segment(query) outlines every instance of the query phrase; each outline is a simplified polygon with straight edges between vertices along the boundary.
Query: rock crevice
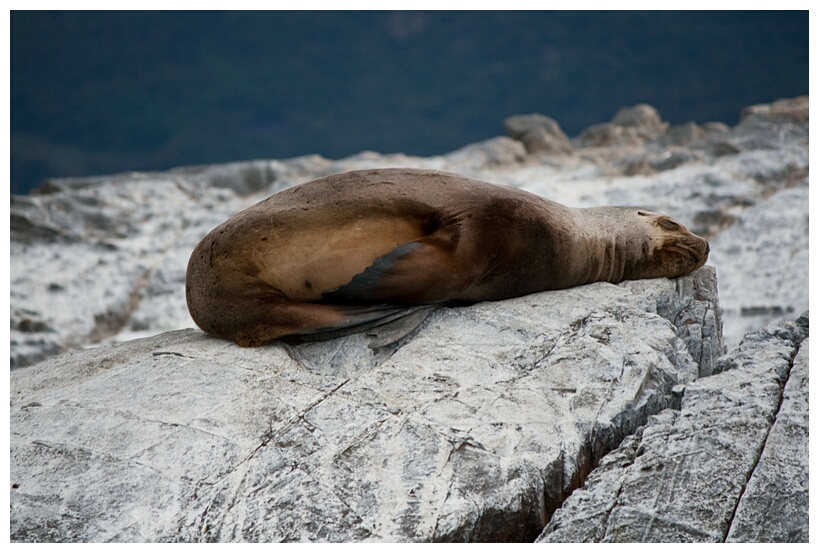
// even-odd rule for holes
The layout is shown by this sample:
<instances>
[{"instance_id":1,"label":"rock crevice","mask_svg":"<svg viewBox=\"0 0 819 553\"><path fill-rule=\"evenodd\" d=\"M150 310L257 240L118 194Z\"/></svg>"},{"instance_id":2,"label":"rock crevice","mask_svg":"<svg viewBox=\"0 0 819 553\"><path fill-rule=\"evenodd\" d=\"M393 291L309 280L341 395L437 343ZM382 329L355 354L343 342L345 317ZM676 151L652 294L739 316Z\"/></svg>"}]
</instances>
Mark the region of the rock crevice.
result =
<instances>
[{"instance_id":1,"label":"rock crevice","mask_svg":"<svg viewBox=\"0 0 819 553\"><path fill-rule=\"evenodd\" d=\"M660 412L604 459L582 487L567 499L546 527L537 541L807 541L807 438L807 412L800 412L790 429L792 441L783 449L779 429L780 412L792 412L791 403L807 393L806 383L808 314L795 322L781 323L748 335L739 348L717 361L722 371L687 385L679 411L667 410ZM787 485L771 486L771 471L783 471L797 487L795 492ZM767 482L766 495L761 497L762 482ZM789 375L798 372L795 383Z\"/></svg>"}]
</instances>

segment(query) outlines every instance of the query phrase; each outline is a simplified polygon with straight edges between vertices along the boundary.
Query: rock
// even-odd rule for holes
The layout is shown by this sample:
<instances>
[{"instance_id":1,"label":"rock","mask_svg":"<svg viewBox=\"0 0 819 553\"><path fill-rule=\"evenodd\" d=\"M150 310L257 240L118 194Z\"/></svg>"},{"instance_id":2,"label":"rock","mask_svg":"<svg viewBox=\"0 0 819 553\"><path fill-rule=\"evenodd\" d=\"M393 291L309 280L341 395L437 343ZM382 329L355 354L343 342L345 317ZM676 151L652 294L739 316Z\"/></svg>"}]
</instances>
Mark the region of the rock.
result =
<instances>
[{"instance_id":1,"label":"rock","mask_svg":"<svg viewBox=\"0 0 819 553\"><path fill-rule=\"evenodd\" d=\"M454 163L462 167L468 166L474 169L480 169L519 164L526 159L527 150L522 143L507 137L498 137L469 145L449 153L446 156L450 163Z\"/></svg>"},{"instance_id":2,"label":"rock","mask_svg":"<svg viewBox=\"0 0 819 553\"><path fill-rule=\"evenodd\" d=\"M725 133L730 131L730 127L724 123L720 122L708 122L703 125L703 129L705 130L707 134Z\"/></svg>"},{"instance_id":3,"label":"rock","mask_svg":"<svg viewBox=\"0 0 819 553\"><path fill-rule=\"evenodd\" d=\"M559 509L536 541L541 542L635 542L808 541L808 341L808 322L806 314L796 322L781 322L746 336L739 348L718 361L722 372L686 385L679 410L667 410L651 418L648 424L626 440L591 473L583 488L575 491Z\"/></svg>"},{"instance_id":4,"label":"rock","mask_svg":"<svg viewBox=\"0 0 819 553\"><path fill-rule=\"evenodd\" d=\"M590 126L582 132L578 140L581 147L609 147L638 146L645 142L638 129L631 127L625 127L608 123L601 123Z\"/></svg>"},{"instance_id":5,"label":"rock","mask_svg":"<svg viewBox=\"0 0 819 553\"><path fill-rule=\"evenodd\" d=\"M716 274L712 267L707 266L683 279L676 279L676 292L659 295L652 293L651 281L642 280L622 282L620 286L632 291L637 298L641 298L640 305L648 311L654 311L674 324L677 334L685 343L688 351L698 368L698 377L711 376L716 370L716 360L726 352L723 344L722 311L719 304Z\"/></svg>"},{"instance_id":6,"label":"rock","mask_svg":"<svg viewBox=\"0 0 819 553\"><path fill-rule=\"evenodd\" d=\"M331 173L362 168L400 166L453 171L484 180L518 187L571 206L636 205L668 213L713 242L711 258L719 273L727 344L733 348L744 333L776 320L791 317L807 308L807 195L809 168L807 123L755 114L731 129L718 123L705 123L706 139L686 146L661 146L672 131L639 145L576 149L572 155L528 155L522 142L508 137L493 138L444 155L423 158L399 154L362 153L336 161L313 155L285 160L256 161L145 173L53 180L36 195L11 197L11 367L22 367L75 348L130 339L192 326L184 300L184 273L191 250L210 229L233 214L279 190ZM618 114L616 127L642 141L641 132L657 133L664 125L653 110L640 108ZM715 155L721 143L731 155Z\"/></svg>"},{"instance_id":7,"label":"rock","mask_svg":"<svg viewBox=\"0 0 819 553\"><path fill-rule=\"evenodd\" d=\"M809 121L809 96L802 96L796 98L779 100L769 104L761 104L747 107L742 110L741 115L741 122L747 122L752 119L762 119L770 123L794 123L806 126Z\"/></svg>"},{"instance_id":8,"label":"rock","mask_svg":"<svg viewBox=\"0 0 819 553\"><path fill-rule=\"evenodd\" d=\"M725 343L732 347L736 345L742 335L783 318L791 318L808 309L808 298L804 293L809 287L809 217L803 206L808 204L809 188L806 177L798 185L775 192L761 202L733 212L737 218L735 223L712 239L709 261L719 267L720 287L720 305L724 312L734 323L725 330Z\"/></svg>"},{"instance_id":9,"label":"rock","mask_svg":"<svg viewBox=\"0 0 819 553\"><path fill-rule=\"evenodd\" d=\"M685 514L688 524L669 530L660 517L642 528L651 538L744 541L807 541L807 525L807 341L801 342L777 412L770 407L787 371L783 363L802 333L786 322L746 339L740 351L721 358L726 343L733 350L743 334L802 312L808 305L809 134L806 98L749 108L737 126L704 123L705 138L681 145L699 133L694 124L656 136L664 124L645 109L626 111L609 124L610 146L578 149L571 155L530 155L521 141L501 136L437 157L365 152L336 161L316 156L50 181L36 195L11 197L11 366L14 370L11 375L11 530L14 541L385 540L531 540L569 495L558 520L593 486L596 496L572 522L577 539L625 539L643 511L615 512L606 499L621 496L639 504L656 485L642 479L664 474L644 451L670 456L686 472L696 463L716 473L703 513ZM335 172L390 165L453 171L526 190L572 206L637 205L671 214L711 241L712 266L683 279L601 284L464 308L439 310L417 333L392 348L372 352L362 336L294 347L276 345L246 351L191 330L160 333L192 326L184 301L184 273L191 249L214 225L278 190ZM662 440L666 431L701 437L702 450ZM674 495L695 497L704 481L693 478ZM737 464L732 473L713 463L722 458ZM612 475L626 471L634 477L627 485ZM732 500L736 510L729 524L723 514ZM601 517L610 517L609 533L601 534ZM766 446L749 453L764 432ZM82 349L147 336L152 338ZM710 423L729 413L729 423Z\"/></svg>"},{"instance_id":10,"label":"rock","mask_svg":"<svg viewBox=\"0 0 819 553\"><path fill-rule=\"evenodd\" d=\"M716 155L724 155L747 150L778 150L783 143L807 143L809 131L809 104L807 95L799 98L778 101L771 104L763 104L749 107L742 110L740 122L732 131L729 136L719 133L714 136L706 147L710 147Z\"/></svg>"},{"instance_id":11,"label":"rock","mask_svg":"<svg viewBox=\"0 0 819 553\"><path fill-rule=\"evenodd\" d=\"M667 132L658 139L659 144L666 146L686 146L704 139L707 135L707 131L702 127L693 122L689 122L685 124L672 126Z\"/></svg>"},{"instance_id":12,"label":"rock","mask_svg":"<svg viewBox=\"0 0 819 553\"><path fill-rule=\"evenodd\" d=\"M153 280L156 269L169 252L179 250L180 258L189 256L192 242L223 219L223 212L212 213L213 204L223 205L230 211L244 204L231 189L211 187L199 181L166 175L141 179L127 186L119 182L103 181L75 186L67 179L47 194L28 197L24 208L29 225L15 230L11 242L11 367L24 366L58 352L103 340L125 329ZM20 324L29 318L48 332L25 332ZM55 229L45 238L40 229ZM184 273L185 261L178 264ZM184 209L194 203L197 209Z\"/></svg>"},{"instance_id":13,"label":"rock","mask_svg":"<svg viewBox=\"0 0 819 553\"><path fill-rule=\"evenodd\" d=\"M362 334L313 344L245 349L189 329L64 355L11 374L11 540L16 541L498 541L535 539L552 512L603 456L651 416L679 401L678 386L692 382L703 369L692 359L686 340L701 335L700 350L721 350L719 337L704 329L719 322L713 269L707 267L678 280L658 279L618 286L604 283L436 312L420 330L390 349L370 351Z\"/></svg>"},{"instance_id":14,"label":"rock","mask_svg":"<svg viewBox=\"0 0 819 553\"><path fill-rule=\"evenodd\" d=\"M623 174L628 176L641 175L649 175L659 172L670 170L693 161L697 157L693 153L687 150L672 150L668 149L658 153L652 153L641 155L635 158L627 161L624 169Z\"/></svg>"},{"instance_id":15,"label":"rock","mask_svg":"<svg viewBox=\"0 0 819 553\"><path fill-rule=\"evenodd\" d=\"M571 153L573 148L569 139L563 132L557 122L550 118L541 114L534 113L532 114L511 116L504 120L504 125L510 137L523 143L528 153L566 154Z\"/></svg>"},{"instance_id":16,"label":"rock","mask_svg":"<svg viewBox=\"0 0 819 553\"><path fill-rule=\"evenodd\" d=\"M662 121L659 114L655 108L647 104L639 104L632 107L622 108L617 112L612 120L612 124L624 127L636 128L647 138L656 138L665 133L668 128L668 123Z\"/></svg>"},{"instance_id":17,"label":"rock","mask_svg":"<svg viewBox=\"0 0 819 553\"><path fill-rule=\"evenodd\" d=\"M668 123L662 121L656 109L646 104L639 104L632 107L620 109L615 115L611 122L594 125L583 131L579 138L579 143L584 147L636 146L658 138L668 129Z\"/></svg>"},{"instance_id":18,"label":"rock","mask_svg":"<svg viewBox=\"0 0 819 553\"><path fill-rule=\"evenodd\" d=\"M764 445L762 453L737 507L726 542L809 542L809 536L809 413L809 387L808 383L809 365L809 341L805 340L801 344L783 391L782 402Z\"/></svg>"}]
</instances>

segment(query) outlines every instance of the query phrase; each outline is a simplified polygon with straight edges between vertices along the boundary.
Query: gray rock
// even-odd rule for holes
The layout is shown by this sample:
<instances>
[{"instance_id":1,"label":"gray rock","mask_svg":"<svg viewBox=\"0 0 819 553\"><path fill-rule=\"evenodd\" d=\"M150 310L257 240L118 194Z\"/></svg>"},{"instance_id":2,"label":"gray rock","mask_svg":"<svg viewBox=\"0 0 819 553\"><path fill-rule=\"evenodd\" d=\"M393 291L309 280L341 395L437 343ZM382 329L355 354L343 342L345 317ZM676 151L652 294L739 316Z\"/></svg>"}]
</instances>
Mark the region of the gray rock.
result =
<instances>
[{"instance_id":1,"label":"gray rock","mask_svg":"<svg viewBox=\"0 0 819 553\"><path fill-rule=\"evenodd\" d=\"M714 270L707 268L678 280L659 279L621 286L602 283L458 309L439 309L417 332L393 347L371 351L362 335L303 345L244 349L190 329L64 355L11 374L11 539L17 541L486 541L535 539L548 517L596 461L654 414L679 401L678 387L695 379L700 370L685 346L692 326L717 343L700 345L707 350L720 350L719 337L706 333L707 317L689 321L682 307L699 302L716 317Z\"/></svg>"},{"instance_id":2,"label":"gray rock","mask_svg":"<svg viewBox=\"0 0 819 553\"><path fill-rule=\"evenodd\" d=\"M532 114L511 116L504 120L504 125L510 137L523 143L529 153L567 154L572 152L573 148L571 142L562 130L557 122L550 118L541 114L534 113Z\"/></svg>"},{"instance_id":3,"label":"gray rock","mask_svg":"<svg viewBox=\"0 0 819 553\"><path fill-rule=\"evenodd\" d=\"M576 490L554 515L537 542L593 541L628 542L808 541L808 507L807 342L807 314L795 322L782 322L746 336L739 348L718 361L720 373L686 385L679 411L667 410L651 418L648 424L623 442L618 449L607 456L591 474L582 489Z\"/></svg>"},{"instance_id":4,"label":"gray rock","mask_svg":"<svg viewBox=\"0 0 819 553\"><path fill-rule=\"evenodd\" d=\"M807 96L778 101L771 104L762 104L748 107L742 110L740 122L729 134L717 133L709 138L706 148L711 148L715 155L729 155L748 150L778 150L783 143L807 143L809 131L809 102Z\"/></svg>"},{"instance_id":5,"label":"gray rock","mask_svg":"<svg viewBox=\"0 0 819 553\"><path fill-rule=\"evenodd\" d=\"M761 119L773 123L795 123L801 125L807 125L809 121L809 96L802 96L796 98L779 100L769 104L760 104L744 108L741 112L741 122L747 122L752 119Z\"/></svg>"},{"instance_id":6,"label":"gray rock","mask_svg":"<svg viewBox=\"0 0 819 553\"><path fill-rule=\"evenodd\" d=\"M613 124L625 127L630 127L639 129L646 137L658 137L668 129L668 123L662 121L659 114L655 108L647 104L639 104L632 107L620 108L612 120Z\"/></svg>"},{"instance_id":7,"label":"gray rock","mask_svg":"<svg viewBox=\"0 0 819 553\"><path fill-rule=\"evenodd\" d=\"M658 138L667 131L669 124L662 121L656 109L646 104L638 104L638 105L626 108L621 108L615 115L611 122L593 125L580 133L579 143L584 147L636 146Z\"/></svg>"},{"instance_id":8,"label":"gray rock","mask_svg":"<svg viewBox=\"0 0 819 553\"><path fill-rule=\"evenodd\" d=\"M230 210L236 210L244 204L232 191L165 174L156 178L141 178L127 186L109 181L86 183L75 187L71 181L62 183L63 188L26 198L25 214L29 226L12 234L11 245L11 367L24 366L57 352L98 342L124 330L154 279L156 270L168 253L182 247L185 258L204 232L224 219L223 212L211 212L214 205L223 205ZM45 240L39 229L57 229ZM197 209L183 209L195 202Z\"/></svg>"},{"instance_id":9,"label":"gray rock","mask_svg":"<svg viewBox=\"0 0 819 553\"><path fill-rule=\"evenodd\" d=\"M616 125L612 123L600 123L591 126L582 131L578 139L580 146L585 148L596 147L610 147L637 146L642 144L646 141L637 128Z\"/></svg>"},{"instance_id":10,"label":"gray rock","mask_svg":"<svg viewBox=\"0 0 819 553\"><path fill-rule=\"evenodd\" d=\"M732 500L736 511L729 526L690 516L675 530L661 527L661 516L642 528L651 539L807 540L807 341L801 344L774 423L766 432L758 422L772 420L769 382L781 382L778 358L791 331L747 339L742 353L720 358L725 343L733 348L743 334L808 308L808 125L807 98L750 107L736 127L705 123L706 138L686 145L665 145L675 130L652 139L664 124L644 108L619 114L609 128L611 146L575 150L573 155L529 155L521 141L502 136L431 158L365 152L335 162L318 156L52 181L35 195L11 198L11 368L51 360L11 374L11 530L14 541L277 540L531 540L569 493L566 509L584 497L580 484L610 491L591 499L572 525L587 532L573 539L622 539L639 513L618 512L607 535L600 525L615 511L600 497L618 497L622 488L635 503L654 470L638 471L628 485L600 474L629 471L662 444L660 426L703 437L703 451L679 449L706 468L715 455L744 466L757 459L737 496L738 475L720 473L704 509L721 514ZM719 304L714 270L707 266L686 279L603 284L435 313L425 326L393 348L371 351L364 335L300 346L243 350L188 330L81 352L81 348L193 326L184 302L184 272L191 249L208 230L234 213L286 187L339 171L390 165L441 169L523 188L571 206L638 205L671 214L711 240L711 260L719 275ZM752 424L693 426L697 419L736 412L761 413ZM747 451L764 430L768 438L756 458ZM694 478L680 497L696 495L705 481Z\"/></svg>"},{"instance_id":11,"label":"gray rock","mask_svg":"<svg viewBox=\"0 0 819 553\"><path fill-rule=\"evenodd\" d=\"M809 343L807 339L801 343L783 392L782 403L765 442L761 455L737 507L727 539L730 542L809 542L809 536L809 362Z\"/></svg>"},{"instance_id":12,"label":"gray rock","mask_svg":"<svg viewBox=\"0 0 819 553\"><path fill-rule=\"evenodd\" d=\"M640 155L633 159L627 160L623 173L628 176L641 175L650 175L655 173L669 170L689 163L695 160L697 156L689 150L672 149L668 149L661 152Z\"/></svg>"},{"instance_id":13,"label":"gray rock","mask_svg":"<svg viewBox=\"0 0 819 553\"><path fill-rule=\"evenodd\" d=\"M675 326L677 335L685 342L688 351L698 368L698 377L709 376L720 370L716 366L717 359L725 353L723 338L722 311L719 304L716 273L712 267L706 266L685 278L675 280L676 289L659 295L652 293L650 281L641 280L624 282L620 286L629 289L639 298L643 298L640 303L645 309L656 312Z\"/></svg>"},{"instance_id":14,"label":"gray rock","mask_svg":"<svg viewBox=\"0 0 819 553\"><path fill-rule=\"evenodd\" d=\"M667 132L658 139L659 143L664 146L686 146L704 139L707 135L706 129L693 122L689 122L684 124L672 126Z\"/></svg>"},{"instance_id":15,"label":"gray rock","mask_svg":"<svg viewBox=\"0 0 819 553\"><path fill-rule=\"evenodd\" d=\"M76 348L145 336L193 325L184 303L184 274L190 251L212 227L273 192L331 173L364 168L406 166L453 171L487 181L519 187L571 206L636 205L670 214L712 242L711 262L719 272L726 344L734 348L743 334L773 321L794 316L807 308L808 129L804 113L782 118L787 102L772 107L757 106L733 129L713 122L702 125L709 137L687 147L658 145L669 133L640 145L577 149L572 155L529 155L520 141L500 136L447 154L425 158L367 151L338 161L314 155L285 160L259 161L178 169L159 173L143 173L53 180L36 195L11 198L11 367L21 367ZM659 116L641 107L614 118L637 139L639 128L660 131ZM732 146L732 155L716 157L711 149L721 141Z\"/></svg>"},{"instance_id":16,"label":"gray rock","mask_svg":"<svg viewBox=\"0 0 819 553\"><path fill-rule=\"evenodd\" d=\"M470 167L474 169L480 169L519 164L527 158L527 151L522 143L507 137L497 137L463 147L450 153L446 156L450 162L455 163L462 167Z\"/></svg>"},{"instance_id":17,"label":"gray rock","mask_svg":"<svg viewBox=\"0 0 819 553\"><path fill-rule=\"evenodd\" d=\"M720 287L720 304L726 316L731 318L733 324L725 329L725 343L730 347L735 347L742 335L784 318L791 318L808 309L809 269L809 216L804 207L808 204L809 182L805 179L797 185L771 194L763 201L747 207L731 210L736 218L735 223L712 239L709 261L719 267Z\"/></svg>"}]
</instances>

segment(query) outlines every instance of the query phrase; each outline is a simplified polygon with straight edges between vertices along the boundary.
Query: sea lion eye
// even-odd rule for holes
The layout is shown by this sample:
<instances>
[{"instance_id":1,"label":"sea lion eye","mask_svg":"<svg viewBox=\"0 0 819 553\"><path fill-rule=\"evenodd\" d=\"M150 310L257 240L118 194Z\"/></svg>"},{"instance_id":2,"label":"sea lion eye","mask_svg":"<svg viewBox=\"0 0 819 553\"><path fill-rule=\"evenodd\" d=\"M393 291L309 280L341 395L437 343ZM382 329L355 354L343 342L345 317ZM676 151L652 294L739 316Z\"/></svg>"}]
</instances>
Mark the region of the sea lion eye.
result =
<instances>
[{"instance_id":1,"label":"sea lion eye","mask_svg":"<svg viewBox=\"0 0 819 553\"><path fill-rule=\"evenodd\" d=\"M675 230L679 230L681 227L681 225L674 221L670 219L660 219L658 222L659 225L666 230L672 231Z\"/></svg>"},{"instance_id":2,"label":"sea lion eye","mask_svg":"<svg viewBox=\"0 0 819 553\"><path fill-rule=\"evenodd\" d=\"M648 213L644 211L639 211L636 213L640 216L649 216L649 213Z\"/></svg>"}]
</instances>

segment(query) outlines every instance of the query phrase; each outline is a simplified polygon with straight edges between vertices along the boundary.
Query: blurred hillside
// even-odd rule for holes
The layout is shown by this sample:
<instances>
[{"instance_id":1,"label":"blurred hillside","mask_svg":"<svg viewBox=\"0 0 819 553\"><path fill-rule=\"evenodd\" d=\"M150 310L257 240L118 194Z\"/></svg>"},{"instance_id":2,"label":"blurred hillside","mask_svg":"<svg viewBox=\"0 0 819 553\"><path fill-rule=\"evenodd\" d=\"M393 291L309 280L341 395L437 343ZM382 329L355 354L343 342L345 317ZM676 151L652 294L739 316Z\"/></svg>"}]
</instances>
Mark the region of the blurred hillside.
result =
<instances>
[{"instance_id":1,"label":"blurred hillside","mask_svg":"<svg viewBox=\"0 0 819 553\"><path fill-rule=\"evenodd\" d=\"M443 153L482 139L503 134L502 119L516 113L540 112L555 118L570 136L596 122L609 120L618 107L644 102L654 105L670 123L721 121L733 126L743 106L808 93L808 12L87 12L29 12L11 11L11 192L25 193L49 176L74 176L259 158L280 159L313 152L335 159L367 149L421 155Z\"/></svg>"}]
</instances>

